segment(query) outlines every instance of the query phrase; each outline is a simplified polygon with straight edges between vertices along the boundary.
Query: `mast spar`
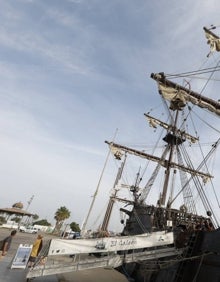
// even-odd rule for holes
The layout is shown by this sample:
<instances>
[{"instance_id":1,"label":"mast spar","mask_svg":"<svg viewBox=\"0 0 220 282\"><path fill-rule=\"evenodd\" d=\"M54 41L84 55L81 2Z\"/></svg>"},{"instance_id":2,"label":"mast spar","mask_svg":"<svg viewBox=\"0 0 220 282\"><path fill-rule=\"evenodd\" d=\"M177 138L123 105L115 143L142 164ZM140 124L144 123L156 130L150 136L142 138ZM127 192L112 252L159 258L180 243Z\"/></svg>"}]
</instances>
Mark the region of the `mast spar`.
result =
<instances>
[{"instance_id":1,"label":"mast spar","mask_svg":"<svg viewBox=\"0 0 220 282\"><path fill-rule=\"evenodd\" d=\"M121 155L121 151L127 152L130 154L132 154L155 162L160 163L160 165L166 168L167 164L167 160L161 158L153 155L148 154L142 151L138 151L138 150L121 145L113 142L105 141L108 145L116 150L116 153ZM174 168L178 168L193 175L196 175L202 177L203 179L212 178L213 176L207 173L205 173L201 171L195 170L185 166L178 164L174 162L170 162L170 167Z\"/></svg>"},{"instance_id":2,"label":"mast spar","mask_svg":"<svg viewBox=\"0 0 220 282\"><path fill-rule=\"evenodd\" d=\"M184 87L167 79L166 78L164 73L151 73L151 78L155 80L158 84L159 92L166 100L170 101L170 109L173 110L180 110L184 108L187 102L190 102L202 108L205 108L219 116L220 116L220 102L216 101Z\"/></svg>"}]
</instances>

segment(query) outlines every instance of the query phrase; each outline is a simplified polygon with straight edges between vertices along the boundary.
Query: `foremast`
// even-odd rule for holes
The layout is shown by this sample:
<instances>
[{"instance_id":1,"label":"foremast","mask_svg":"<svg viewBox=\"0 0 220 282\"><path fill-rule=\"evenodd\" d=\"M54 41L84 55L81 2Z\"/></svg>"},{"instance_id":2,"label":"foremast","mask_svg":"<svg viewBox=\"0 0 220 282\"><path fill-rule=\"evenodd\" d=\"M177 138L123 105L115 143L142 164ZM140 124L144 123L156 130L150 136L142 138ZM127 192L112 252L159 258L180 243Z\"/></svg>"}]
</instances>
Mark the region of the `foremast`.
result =
<instances>
[{"instance_id":1,"label":"foremast","mask_svg":"<svg viewBox=\"0 0 220 282\"><path fill-rule=\"evenodd\" d=\"M108 204L104 217L101 227L101 231L105 231L106 232L108 231L108 227L109 223L113 208L118 191L119 190L118 187L119 182L122 176L123 171L126 161L126 154L125 154L123 162L122 162L120 167L119 167L118 171L113 188Z\"/></svg>"}]
</instances>

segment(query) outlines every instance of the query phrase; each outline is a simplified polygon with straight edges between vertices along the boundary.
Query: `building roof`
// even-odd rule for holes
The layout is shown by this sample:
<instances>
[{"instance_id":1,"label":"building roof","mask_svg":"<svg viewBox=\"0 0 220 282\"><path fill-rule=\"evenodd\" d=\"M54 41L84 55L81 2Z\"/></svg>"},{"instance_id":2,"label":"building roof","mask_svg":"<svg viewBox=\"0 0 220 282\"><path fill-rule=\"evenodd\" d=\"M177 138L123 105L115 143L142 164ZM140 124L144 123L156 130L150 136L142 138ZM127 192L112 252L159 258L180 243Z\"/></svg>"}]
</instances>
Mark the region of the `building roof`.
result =
<instances>
[{"instance_id":1,"label":"building roof","mask_svg":"<svg viewBox=\"0 0 220 282\"><path fill-rule=\"evenodd\" d=\"M15 208L11 207L13 208L0 208L0 213L14 214L22 216L32 216L32 214L27 211L23 210L24 209Z\"/></svg>"}]
</instances>

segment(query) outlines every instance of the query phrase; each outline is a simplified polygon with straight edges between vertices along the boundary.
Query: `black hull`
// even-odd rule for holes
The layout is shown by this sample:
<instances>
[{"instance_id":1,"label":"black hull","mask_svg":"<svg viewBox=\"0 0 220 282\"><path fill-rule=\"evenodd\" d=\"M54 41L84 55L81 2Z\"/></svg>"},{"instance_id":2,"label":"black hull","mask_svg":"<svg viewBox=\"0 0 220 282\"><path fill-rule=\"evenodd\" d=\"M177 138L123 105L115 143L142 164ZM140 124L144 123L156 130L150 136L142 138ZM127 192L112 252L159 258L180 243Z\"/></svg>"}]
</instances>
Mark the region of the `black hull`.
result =
<instances>
[{"instance_id":1,"label":"black hull","mask_svg":"<svg viewBox=\"0 0 220 282\"><path fill-rule=\"evenodd\" d=\"M127 264L120 268L119 271L124 273L131 281L140 282L187 282L194 281L203 282L220 282L220 229L212 230L182 230L178 221L176 221L176 225L171 228L174 233L175 243L176 248L180 248L185 247L182 255L178 257L169 257L137 263ZM148 231L149 232L153 232L153 228L150 224L152 221L152 214L149 213L150 209L145 207L136 206L131 212L123 233L126 235L129 233L135 234L142 233L140 227L134 219L133 213L137 218L137 214ZM165 221L163 218L158 219L159 224L155 229L162 229ZM166 214L165 210L162 214Z\"/></svg>"},{"instance_id":2,"label":"black hull","mask_svg":"<svg viewBox=\"0 0 220 282\"><path fill-rule=\"evenodd\" d=\"M177 270L175 280L171 280L179 282L181 281L185 282L186 281L195 281L206 282L204 281L215 282L220 281L220 229L209 232L205 231L199 231L198 234L195 234L195 241L193 245L187 251L191 253L187 256L193 258L180 263Z\"/></svg>"}]
</instances>

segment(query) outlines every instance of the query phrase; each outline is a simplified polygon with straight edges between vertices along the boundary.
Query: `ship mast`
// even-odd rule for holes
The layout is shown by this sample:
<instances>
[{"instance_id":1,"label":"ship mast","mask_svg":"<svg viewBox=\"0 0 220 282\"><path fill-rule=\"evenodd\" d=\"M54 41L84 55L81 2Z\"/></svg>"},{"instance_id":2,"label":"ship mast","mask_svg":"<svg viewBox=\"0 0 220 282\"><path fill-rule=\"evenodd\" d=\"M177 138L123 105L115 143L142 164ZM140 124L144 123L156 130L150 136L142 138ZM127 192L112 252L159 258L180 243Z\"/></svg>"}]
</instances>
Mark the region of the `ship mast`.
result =
<instances>
[{"instance_id":1,"label":"ship mast","mask_svg":"<svg viewBox=\"0 0 220 282\"><path fill-rule=\"evenodd\" d=\"M174 133L168 133L163 140L167 142L169 147L170 147L170 151L169 158L167 162L165 173L165 177L162 194L159 201L159 205L165 205L166 198L170 175L171 168L171 164L174 151L174 146L180 144L185 141L185 139L181 139L176 136L175 131L176 126L179 112L177 110L176 114L175 121L173 128L174 128Z\"/></svg>"},{"instance_id":2,"label":"ship mast","mask_svg":"<svg viewBox=\"0 0 220 282\"><path fill-rule=\"evenodd\" d=\"M118 184L121 178L122 174L125 164L127 156L126 153L123 161L120 166L118 170L118 171L113 188L113 191L111 196L110 197L109 201L105 214L103 222L101 226L101 231L107 231L113 207L116 197L118 190Z\"/></svg>"},{"instance_id":3,"label":"ship mast","mask_svg":"<svg viewBox=\"0 0 220 282\"><path fill-rule=\"evenodd\" d=\"M187 103L189 102L199 107L204 108L211 112L216 114L218 117L220 114L220 104L219 102L204 96L178 84L171 81L166 78L164 73L158 73L156 74L152 73L150 77L157 82L158 86L158 90L162 97L166 100L170 102L169 110L176 112L175 125L170 127L168 125L161 123L154 119L150 121L154 124L158 124L162 126L168 130L171 130L163 140L167 142L170 147L170 155L168 160L165 178L162 195L161 195L159 203L160 205L164 205L165 203L170 173L170 165L172 162L172 157L174 145L179 145L186 140L181 139L181 131L177 129L177 119L179 111L183 110Z\"/></svg>"}]
</instances>

